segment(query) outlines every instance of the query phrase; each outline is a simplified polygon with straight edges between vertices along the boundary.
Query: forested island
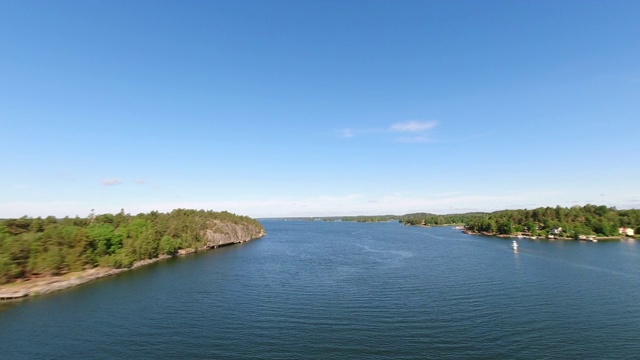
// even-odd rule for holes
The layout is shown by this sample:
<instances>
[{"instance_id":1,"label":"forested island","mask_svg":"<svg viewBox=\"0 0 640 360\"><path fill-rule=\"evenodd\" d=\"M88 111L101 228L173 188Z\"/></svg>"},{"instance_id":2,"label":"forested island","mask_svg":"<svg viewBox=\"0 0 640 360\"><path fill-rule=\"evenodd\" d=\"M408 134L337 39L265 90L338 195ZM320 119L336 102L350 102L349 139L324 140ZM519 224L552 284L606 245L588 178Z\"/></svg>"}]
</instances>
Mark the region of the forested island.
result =
<instances>
[{"instance_id":1,"label":"forested island","mask_svg":"<svg viewBox=\"0 0 640 360\"><path fill-rule=\"evenodd\" d=\"M640 232L640 210L636 209L628 210L618 210L613 207L593 205L589 204L584 206L562 207L543 207L530 210L525 209L515 210L505 210L488 213L473 213L448 215L418 214L404 215L400 221L407 225L415 225L432 226L454 224L463 224L467 232L491 235L504 235L521 234L527 236L538 236L543 237L550 236L562 238L580 239L589 236L605 237L626 236L633 236Z\"/></svg>"},{"instance_id":2,"label":"forested island","mask_svg":"<svg viewBox=\"0 0 640 360\"><path fill-rule=\"evenodd\" d=\"M77 274L81 277L86 273L97 274L88 278L101 277L159 259L235 243L239 243L258 238L265 234L264 229L259 222L251 218L230 213L199 210L178 209L168 213L152 212L133 216L126 213L93 215L83 218L78 217L58 219L52 216L47 217L10 219L0 220L0 284L8 284L3 287L4 292L13 292L14 297L29 293L16 293L16 284L43 279L72 279L67 274Z\"/></svg>"}]
</instances>

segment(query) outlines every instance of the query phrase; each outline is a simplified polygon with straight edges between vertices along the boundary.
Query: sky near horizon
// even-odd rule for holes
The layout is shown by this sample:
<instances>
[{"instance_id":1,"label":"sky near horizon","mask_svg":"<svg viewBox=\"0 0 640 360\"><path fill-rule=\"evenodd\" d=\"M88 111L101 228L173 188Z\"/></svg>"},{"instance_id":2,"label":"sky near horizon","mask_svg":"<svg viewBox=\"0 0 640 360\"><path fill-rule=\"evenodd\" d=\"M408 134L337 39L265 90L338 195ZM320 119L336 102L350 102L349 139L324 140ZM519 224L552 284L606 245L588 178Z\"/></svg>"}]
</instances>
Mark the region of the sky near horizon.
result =
<instances>
[{"instance_id":1,"label":"sky near horizon","mask_svg":"<svg viewBox=\"0 0 640 360\"><path fill-rule=\"evenodd\" d=\"M630 208L640 208L640 1L296 1L31 1L0 0L0 218L26 216L87 216L93 208L96 213L168 211L179 207L223 211L256 217L403 214L414 212L450 213L593 204Z\"/></svg>"}]
</instances>

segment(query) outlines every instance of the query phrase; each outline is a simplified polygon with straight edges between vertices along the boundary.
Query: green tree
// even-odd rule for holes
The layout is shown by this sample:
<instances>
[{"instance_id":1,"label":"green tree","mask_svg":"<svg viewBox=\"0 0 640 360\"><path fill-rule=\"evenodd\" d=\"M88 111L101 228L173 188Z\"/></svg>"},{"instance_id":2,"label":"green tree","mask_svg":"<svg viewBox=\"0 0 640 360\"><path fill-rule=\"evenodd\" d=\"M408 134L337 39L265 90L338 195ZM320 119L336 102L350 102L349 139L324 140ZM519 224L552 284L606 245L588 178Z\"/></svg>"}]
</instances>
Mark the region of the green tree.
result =
<instances>
[{"instance_id":1,"label":"green tree","mask_svg":"<svg viewBox=\"0 0 640 360\"><path fill-rule=\"evenodd\" d=\"M177 251L179 248L178 242L174 239L166 235L164 236L163 236L160 242L159 251L162 254L171 255L175 255Z\"/></svg>"},{"instance_id":2,"label":"green tree","mask_svg":"<svg viewBox=\"0 0 640 360\"><path fill-rule=\"evenodd\" d=\"M498 224L497 229L498 233L501 234L508 235L513 233L512 222L509 220L503 220Z\"/></svg>"},{"instance_id":3,"label":"green tree","mask_svg":"<svg viewBox=\"0 0 640 360\"><path fill-rule=\"evenodd\" d=\"M0 283L5 283L17 278L21 276L22 272L18 266L11 260L9 256L0 253Z\"/></svg>"},{"instance_id":4,"label":"green tree","mask_svg":"<svg viewBox=\"0 0 640 360\"><path fill-rule=\"evenodd\" d=\"M118 234L116 234L113 226L109 223L102 223L94 222L88 226L87 231L90 240L94 251L94 255L98 258L107 255L115 253L118 249L122 247L122 237Z\"/></svg>"}]
</instances>

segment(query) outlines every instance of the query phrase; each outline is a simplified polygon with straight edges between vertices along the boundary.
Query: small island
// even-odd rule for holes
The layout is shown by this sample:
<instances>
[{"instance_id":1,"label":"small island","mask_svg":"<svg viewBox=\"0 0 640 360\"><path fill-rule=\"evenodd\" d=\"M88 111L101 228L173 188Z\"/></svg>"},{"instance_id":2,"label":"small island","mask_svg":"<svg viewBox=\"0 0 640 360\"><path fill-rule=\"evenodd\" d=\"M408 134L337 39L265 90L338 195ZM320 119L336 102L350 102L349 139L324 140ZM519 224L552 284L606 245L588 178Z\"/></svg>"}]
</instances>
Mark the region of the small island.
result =
<instances>
[{"instance_id":1,"label":"small island","mask_svg":"<svg viewBox=\"0 0 640 360\"><path fill-rule=\"evenodd\" d=\"M251 218L230 213L199 210L178 209L168 213L152 212L133 216L125 213L96 215L92 214L85 218L68 218L58 219L52 216L45 218L27 218L0 220L0 300L12 300L57 291L175 256L184 255L232 244L241 243L264 236L266 232L259 222Z\"/></svg>"}]
</instances>

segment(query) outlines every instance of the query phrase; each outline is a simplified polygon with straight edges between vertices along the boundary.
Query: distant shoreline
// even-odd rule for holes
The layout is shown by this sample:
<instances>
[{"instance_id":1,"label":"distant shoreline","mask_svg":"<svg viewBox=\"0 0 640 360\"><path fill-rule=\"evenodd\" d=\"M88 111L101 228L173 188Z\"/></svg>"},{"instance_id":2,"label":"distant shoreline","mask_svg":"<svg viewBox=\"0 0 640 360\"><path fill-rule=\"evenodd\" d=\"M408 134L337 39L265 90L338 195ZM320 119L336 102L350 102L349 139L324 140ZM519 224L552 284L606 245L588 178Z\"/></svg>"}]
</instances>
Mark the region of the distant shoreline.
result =
<instances>
[{"instance_id":1,"label":"distant shoreline","mask_svg":"<svg viewBox=\"0 0 640 360\"><path fill-rule=\"evenodd\" d=\"M492 237L507 238L516 238L536 240L552 240L569 241L583 241L588 242L593 240L590 239L594 239L600 241L615 241L632 240L636 239L632 237L610 236L593 236L592 238L584 239L578 239L567 237L561 237L555 236L551 238L544 236L535 236L525 235L511 234L509 235L493 233L485 232L476 232L468 230L463 230L462 232L469 235L486 236Z\"/></svg>"},{"instance_id":2,"label":"distant shoreline","mask_svg":"<svg viewBox=\"0 0 640 360\"><path fill-rule=\"evenodd\" d=\"M405 224L405 226L412 226L425 228L436 227L449 227L454 226L453 230L461 230L462 233L470 235L493 237L539 240L544 240L577 241L583 241L588 242L592 239L600 241L615 241L636 240L636 237L622 236L621 235L615 236L594 236L584 239L577 239L569 237L562 237L556 236L552 238L549 238L545 236L535 236L520 234L508 234L510 235L487 232L476 232L465 229L459 224L428 225L416 224L418 225L409 225Z\"/></svg>"}]
</instances>

